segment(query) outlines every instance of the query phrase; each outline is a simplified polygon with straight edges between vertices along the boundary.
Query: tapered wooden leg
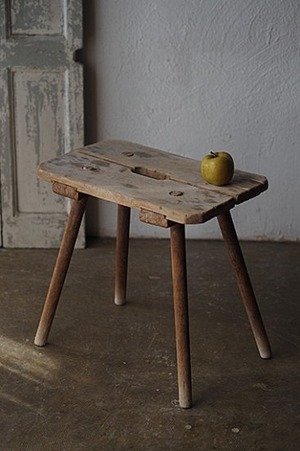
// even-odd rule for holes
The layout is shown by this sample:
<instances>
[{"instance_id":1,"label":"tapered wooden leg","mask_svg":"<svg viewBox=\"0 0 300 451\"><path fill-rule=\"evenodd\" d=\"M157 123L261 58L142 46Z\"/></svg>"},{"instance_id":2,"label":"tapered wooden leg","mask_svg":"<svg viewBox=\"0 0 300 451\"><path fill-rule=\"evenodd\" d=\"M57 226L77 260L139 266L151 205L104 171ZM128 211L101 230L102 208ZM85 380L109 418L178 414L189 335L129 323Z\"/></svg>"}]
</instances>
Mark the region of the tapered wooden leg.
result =
<instances>
[{"instance_id":1,"label":"tapered wooden leg","mask_svg":"<svg viewBox=\"0 0 300 451\"><path fill-rule=\"evenodd\" d=\"M60 248L54 269L48 292L34 341L34 344L38 346L44 346L47 342L48 337L55 314L58 303L68 269L71 258L81 222L85 209L87 201L87 195L79 200L73 200Z\"/></svg>"},{"instance_id":2,"label":"tapered wooden leg","mask_svg":"<svg viewBox=\"0 0 300 451\"><path fill-rule=\"evenodd\" d=\"M269 341L264 326L263 322L256 300L255 296L248 273L240 246L230 212L229 211L218 216L219 225L225 242L234 272L236 276L238 285L248 318L261 358L268 359L272 357Z\"/></svg>"},{"instance_id":3,"label":"tapered wooden leg","mask_svg":"<svg viewBox=\"0 0 300 451\"><path fill-rule=\"evenodd\" d=\"M127 273L128 261L129 235L130 223L130 214L131 210L129 207L118 205L117 226L116 249L115 272L115 294L114 301L116 305L124 305L126 301Z\"/></svg>"},{"instance_id":4,"label":"tapered wooden leg","mask_svg":"<svg viewBox=\"0 0 300 451\"><path fill-rule=\"evenodd\" d=\"M174 312L175 320L176 347L177 359L178 384L179 396L179 405L183 408L190 408L192 405L192 394L191 373L190 354L189 331L188 305L187 284L186 262L185 241L185 229L183 224L175 224L170 229L173 285Z\"/></svg>"}]
</instances>

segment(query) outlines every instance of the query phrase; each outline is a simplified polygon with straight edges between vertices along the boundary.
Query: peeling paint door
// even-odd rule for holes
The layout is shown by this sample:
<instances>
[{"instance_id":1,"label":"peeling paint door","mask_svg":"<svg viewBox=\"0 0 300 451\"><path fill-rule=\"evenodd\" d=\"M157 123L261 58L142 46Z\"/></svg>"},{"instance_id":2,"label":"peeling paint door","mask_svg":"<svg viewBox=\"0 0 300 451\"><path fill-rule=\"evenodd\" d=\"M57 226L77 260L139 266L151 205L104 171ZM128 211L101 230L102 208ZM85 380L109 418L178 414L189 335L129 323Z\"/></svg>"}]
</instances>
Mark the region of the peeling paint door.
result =
<instances>
[{"instance_id":1,"label":"peeling paint door","mask_svg":"<svg viewBox=\"0 0 300 451\"><path fill-rule=\"evenodd\" d=\"M83 78L81 65L74 61L75 51L82 47L82 7L81 0L0 0L0 167L1 185L2 247L58 247L60 242L68 210L68 201L51 193L51 185L38 181L36 175L36 168L39 162L58 156L75 147L83 145ZM84 245L84 233L82 229L77 243L80 247Z\"/></svg>"}]
</instances>

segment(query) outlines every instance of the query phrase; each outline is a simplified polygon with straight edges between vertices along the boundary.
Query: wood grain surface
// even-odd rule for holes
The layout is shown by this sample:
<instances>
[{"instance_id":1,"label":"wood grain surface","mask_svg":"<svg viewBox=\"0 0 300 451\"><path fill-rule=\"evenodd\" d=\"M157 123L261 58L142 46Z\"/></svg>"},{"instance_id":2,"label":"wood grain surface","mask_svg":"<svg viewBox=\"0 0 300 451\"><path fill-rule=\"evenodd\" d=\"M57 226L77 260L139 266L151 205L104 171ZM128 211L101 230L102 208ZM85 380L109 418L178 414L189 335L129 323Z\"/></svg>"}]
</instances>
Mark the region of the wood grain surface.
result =
<instances>
[{"instance_id":1,"label":"wood grain surface","mask_svg":"<svg viewBox=\"0 0 300 451\"><path fill-rule=\"evenodd\" d=\"M185 224L191 224L202 223L232 208L237 204L256 196L267 189L268 185L266 177L238 170L235 170L234 176L230 184L222 187L216 187L205 182L200 174L199 161L141 145L124 141L105 141L77 149L69 153L41 164L38 170L38 175L40 179L59 183L73 188L79 192L122 205L140 209L155 213L169 221Z\"/></svg>"}]
</instances>

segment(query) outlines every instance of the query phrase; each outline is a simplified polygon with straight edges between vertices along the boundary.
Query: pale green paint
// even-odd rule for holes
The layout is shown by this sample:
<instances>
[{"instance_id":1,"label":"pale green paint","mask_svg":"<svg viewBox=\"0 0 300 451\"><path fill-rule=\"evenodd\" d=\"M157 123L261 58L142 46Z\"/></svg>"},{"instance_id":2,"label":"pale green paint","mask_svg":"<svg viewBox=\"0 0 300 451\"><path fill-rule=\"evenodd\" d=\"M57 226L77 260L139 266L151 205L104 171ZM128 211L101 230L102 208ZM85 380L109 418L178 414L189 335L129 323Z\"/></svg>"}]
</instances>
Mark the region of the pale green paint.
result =
<instances>
[{"instance_id":1,"label":"pale green paint","mask_svg":"<svg viewBox=\"0 0 300 451\"><path fill-rule=\"evenodd\" d=\"M59 245L68 208L66 201L52 193L49 185L36 179L36 167L40 162L64 153L75 147L83 145L83 90L82 67L73 61L73 52L82 46L82 25L81 0L43 0L38 2L31 0L13 0L0 3L0 112L1 116L0 127L1 201L3 247L55 247ZM82 230L79 245L84 245L84 234Z\"/></svg>"}]
</instances>

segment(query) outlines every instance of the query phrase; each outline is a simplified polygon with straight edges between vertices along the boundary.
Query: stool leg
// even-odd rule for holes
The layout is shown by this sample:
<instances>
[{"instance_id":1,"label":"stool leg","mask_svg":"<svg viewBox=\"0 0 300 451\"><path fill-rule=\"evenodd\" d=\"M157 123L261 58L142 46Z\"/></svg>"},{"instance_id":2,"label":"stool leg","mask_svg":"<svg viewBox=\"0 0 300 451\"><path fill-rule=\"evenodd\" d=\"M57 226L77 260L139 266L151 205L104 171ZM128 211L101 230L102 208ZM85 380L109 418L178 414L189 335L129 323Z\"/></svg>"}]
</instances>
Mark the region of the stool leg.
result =
<instances>
[{"instance_id":1,"label":"stool leg","mask_svg":"<svg viewBox=\"0 0 300 451\"><path fill-rule=\"evenodd\" d=\"M178 379L179 401L180 407L185 408L190 408L192 404L191 366L190 361L189 325L188 310L187 280L186 267L185 234L184 224L175 224L170 229L171 251L173 286L174 311L175 321L177 364Z\"/></svg>"},{"instance_id":2,"label":"stool leg","mask_svg":"<svg viewBox=\"0 0 300 451\"><path fill-rule=\"evenodd\" d=\"M116 305L124 305L126 301L127 273L128 261L129 235L130 223L130 214L131 210L129 207L118 205L117 226L116 249L115 272L115 292L114 301Z\"/></svg>"},{"instance_id":3,"label":"stool leg","mask_svg":"<svg viewBox=\"0 0 300 451\"><path fill-rule=\"evenodd\" d=\"M46 344L58 303L70 262L81 222L85 209L87 201L87 195L85 197L79 200L73 200L72 205L66 225L63 237L50 284L41 317L34 341L34 344L38 346L43 346Z\"/></svg>"},{"instance_id":4,"label":"stool leg","mask_svg":"<svg viewBox=\"0 0 300 451\"><path fill-rule=\"evenodd\" d=\"M256 343L261 358L266 359L271 358L271 350L268 338L264 326L263 322L256 300L243 256L230 212L227 212L219 215L218 220L220 227L227 249L229 256L237 281L240 292L248 318Z\"/></svg>"}]
</instances>

